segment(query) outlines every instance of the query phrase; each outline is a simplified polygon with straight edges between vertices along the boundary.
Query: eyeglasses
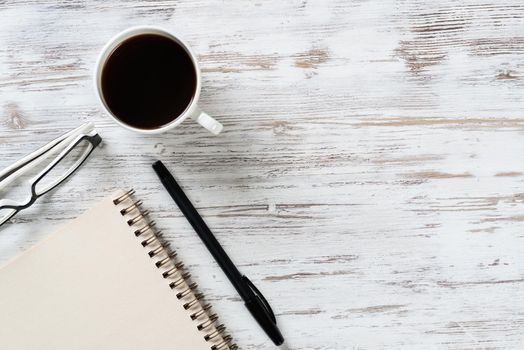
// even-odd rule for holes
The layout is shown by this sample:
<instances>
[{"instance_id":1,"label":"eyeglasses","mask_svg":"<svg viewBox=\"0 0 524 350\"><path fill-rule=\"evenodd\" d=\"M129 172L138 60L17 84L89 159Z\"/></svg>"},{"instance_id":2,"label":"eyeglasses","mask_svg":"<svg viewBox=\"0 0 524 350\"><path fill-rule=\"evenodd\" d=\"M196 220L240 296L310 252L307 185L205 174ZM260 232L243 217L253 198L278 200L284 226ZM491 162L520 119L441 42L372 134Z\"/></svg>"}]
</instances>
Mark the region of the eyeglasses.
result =
<instances>
[{"instance_id":1,"label":"eyeglasses","mask_svg":"<svg viewBox=\"0 0 524 350\"><path fill-rule=\"evenodd\" d=\"M50 142L38 150L28 155L7 168L0 172L0 226L6 222L19 212L29 207L40 197L55 188L71 175L84 163L96 146L100 144L101 138L95 130L93 123L86 123ZM43 162L54 156L53 160L32 178L27 179L27 174L41 168ZM7 197L17 196L10 192L24 192L26 198L21 200ZM16 181L22 183L17 185L15 191L10 187L7 194L3 194L8 185Z\"/></svg>"}]
</instances>

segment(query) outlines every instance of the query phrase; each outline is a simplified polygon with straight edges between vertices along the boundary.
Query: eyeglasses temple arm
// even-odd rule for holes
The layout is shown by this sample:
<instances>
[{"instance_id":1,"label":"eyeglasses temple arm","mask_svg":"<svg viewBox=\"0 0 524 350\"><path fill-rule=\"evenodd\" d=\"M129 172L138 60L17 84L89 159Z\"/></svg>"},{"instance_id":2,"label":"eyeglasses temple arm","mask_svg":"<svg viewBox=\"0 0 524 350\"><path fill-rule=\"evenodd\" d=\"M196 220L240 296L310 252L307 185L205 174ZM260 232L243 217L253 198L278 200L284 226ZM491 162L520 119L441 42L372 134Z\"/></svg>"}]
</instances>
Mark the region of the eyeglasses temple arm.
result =
<instances>
[{"instance_id":1,"label":"eyeglasses temple arm","mask_svg":"<svg viewBox=\"0 0 524 350\"><path fill-rule=\"evenodd\" d=\"M44 146L21 159L2 171L0 174L0 189L12 182L12 181L43 161L52 153L50 151L57 147L64 148L68 146L74 138L80 134L86 134L90 132L94 129L94 123L88 122L65 134L50 142Z\"/></svg>"}]
</instances>

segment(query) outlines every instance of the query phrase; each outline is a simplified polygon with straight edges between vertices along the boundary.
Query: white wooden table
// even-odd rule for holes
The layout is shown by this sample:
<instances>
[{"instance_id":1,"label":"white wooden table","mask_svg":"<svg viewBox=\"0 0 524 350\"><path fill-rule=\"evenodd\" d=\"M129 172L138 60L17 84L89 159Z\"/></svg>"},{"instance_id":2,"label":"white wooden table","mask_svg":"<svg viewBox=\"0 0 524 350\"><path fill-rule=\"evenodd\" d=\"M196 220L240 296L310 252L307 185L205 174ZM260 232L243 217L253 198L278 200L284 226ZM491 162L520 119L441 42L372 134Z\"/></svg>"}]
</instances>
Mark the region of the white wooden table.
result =
<instances>
[{"instance_id":1,"label":"white wooden table","mask_svg":"<svg viewBox=\"0 0 524 350\"><path fill-rule=\"evenodd\" d=\"M172 170L240 269L258 285L273 305L290 349L522 349L524 345L524 49L524 4L520 1L378 1L5 1L0 2L0 166L4 167L62 133L86 121L94 121L105 143L75 176L0 230L0 261L6 261L31 246L117 188L134 187L175 246L242 349L267 349L272 345L245 310L238 296L160 185L150 167L154 159L162 159ZM224 124L224 132L215 138L190 121L172 132L158 136L140 136L120 129L101 110L94 94L92 74L98 52L111 35L136 24L155 24L182 35L198 54L203 72L202 107Z\"/></svg>"}]
</instances>

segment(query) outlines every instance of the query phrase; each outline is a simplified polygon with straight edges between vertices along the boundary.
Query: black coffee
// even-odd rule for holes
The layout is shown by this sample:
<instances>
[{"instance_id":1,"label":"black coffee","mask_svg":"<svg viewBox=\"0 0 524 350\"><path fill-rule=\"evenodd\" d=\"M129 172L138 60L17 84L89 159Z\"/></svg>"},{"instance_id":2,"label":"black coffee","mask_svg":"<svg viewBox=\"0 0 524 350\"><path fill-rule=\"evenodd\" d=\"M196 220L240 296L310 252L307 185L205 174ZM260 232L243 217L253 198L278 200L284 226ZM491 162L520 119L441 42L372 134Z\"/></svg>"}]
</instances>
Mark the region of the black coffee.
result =
<instances>
[{"instance_id":1,"label":"black coffee","mask_svg":"<svg viewBox=\"0 0 524 350\"><path fill-rule=\"evenodd\" d=\"M160 35L148 34L143 34L131 38L121 43L108 58L102 71L101 83L103 97L107 106L116 117L124 123L136 128L147 129L154 129L170 123L185 111L194 96L196 88L196 72L192 60L184 48L171 39Z\"/></svg>"}]
</instances>

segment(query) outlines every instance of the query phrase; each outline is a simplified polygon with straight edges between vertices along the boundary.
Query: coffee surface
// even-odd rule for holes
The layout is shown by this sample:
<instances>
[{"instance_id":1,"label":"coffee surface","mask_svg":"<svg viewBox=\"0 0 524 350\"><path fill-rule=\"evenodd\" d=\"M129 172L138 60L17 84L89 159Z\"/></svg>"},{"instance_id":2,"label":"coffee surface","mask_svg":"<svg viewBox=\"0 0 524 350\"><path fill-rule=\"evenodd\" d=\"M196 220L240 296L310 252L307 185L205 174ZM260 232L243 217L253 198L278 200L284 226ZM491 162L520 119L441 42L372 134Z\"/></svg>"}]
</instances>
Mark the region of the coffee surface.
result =
<instances>
[{"instance_id":1,"label":"coffee surface","mask_svg":"<svg viewBox=\"0 0 524 350\"><path fill-rule=\"evenodd\" d=\"M109 56L103 69L101 78L102 94L106 104L116 118L133 127L144 129L154 129L170 123L183 113L191 102L194 96L196 88L196 71L190 56L183 47L171 39L160 35L144 34L133 37L122 42Z\"/></svg>"}]
</instances>

